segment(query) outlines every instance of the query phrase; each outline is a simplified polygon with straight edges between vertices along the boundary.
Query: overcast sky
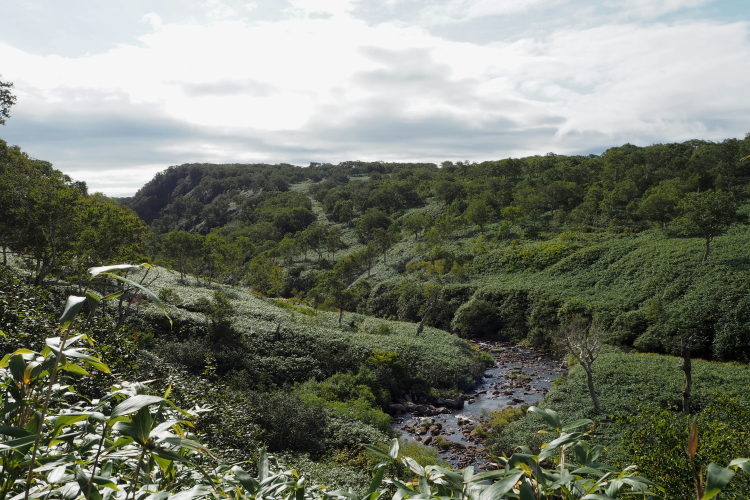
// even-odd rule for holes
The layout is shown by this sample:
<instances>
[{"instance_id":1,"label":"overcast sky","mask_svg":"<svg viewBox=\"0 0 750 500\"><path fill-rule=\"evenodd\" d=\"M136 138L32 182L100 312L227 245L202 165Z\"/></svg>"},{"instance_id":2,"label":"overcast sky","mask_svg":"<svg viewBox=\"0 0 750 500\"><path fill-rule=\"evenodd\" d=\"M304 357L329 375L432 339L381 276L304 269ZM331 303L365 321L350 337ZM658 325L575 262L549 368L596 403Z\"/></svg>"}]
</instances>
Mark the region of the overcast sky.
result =
<instances>
[{"instance_id":1,"label":"overcast sky","mask_svg":"<svg viewBox=\"0 0 750 500\"><path fill-rule=\"evenodd\" d=\"M146 181L169 165L191 162L282 162L298 164L352 160L416 161L481 160L545 153L596 153L627 142L642 145L696 138L718 140L750 133L750 7L747 0L162 0L0 0L0 80L14 82L18 101L0 137L104 193L117 196L131 195Z\"/></svg>"}]
</instances>

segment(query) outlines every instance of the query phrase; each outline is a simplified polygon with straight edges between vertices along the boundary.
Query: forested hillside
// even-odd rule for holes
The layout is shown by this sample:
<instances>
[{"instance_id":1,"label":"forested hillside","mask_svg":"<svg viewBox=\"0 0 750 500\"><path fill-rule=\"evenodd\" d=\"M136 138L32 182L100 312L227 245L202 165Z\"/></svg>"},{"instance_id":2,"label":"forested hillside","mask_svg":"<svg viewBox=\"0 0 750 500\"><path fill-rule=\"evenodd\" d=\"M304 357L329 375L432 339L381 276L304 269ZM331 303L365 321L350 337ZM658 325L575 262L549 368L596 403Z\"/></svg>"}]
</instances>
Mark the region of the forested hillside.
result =
<instances>
[{"instance_id":1,"label":"forested hillside","mask_svg":"<svg viewBox=\"0 0 750 500\"><path fill-rule=\"evenodd\" d=\"M747 237L745 218L750 176L750 139L716 142L698 141L642 147L629 145L613 148L600 155L574 156L549 155L478 163L406 164L350 162L301 168L284 165L182 165L160 174L126 202L158 233L152 255L182 272L233 283L245 283L265 294L299 299L312 305L423 323L464 335L525 341L549 347L559 326L556 310L571 299L586 301L614 343L650 351L672 352L686 335L695 354L716 359L750 359L750 338L742 320L750 314L744 299Z\"/></svg>"}]
</instances>

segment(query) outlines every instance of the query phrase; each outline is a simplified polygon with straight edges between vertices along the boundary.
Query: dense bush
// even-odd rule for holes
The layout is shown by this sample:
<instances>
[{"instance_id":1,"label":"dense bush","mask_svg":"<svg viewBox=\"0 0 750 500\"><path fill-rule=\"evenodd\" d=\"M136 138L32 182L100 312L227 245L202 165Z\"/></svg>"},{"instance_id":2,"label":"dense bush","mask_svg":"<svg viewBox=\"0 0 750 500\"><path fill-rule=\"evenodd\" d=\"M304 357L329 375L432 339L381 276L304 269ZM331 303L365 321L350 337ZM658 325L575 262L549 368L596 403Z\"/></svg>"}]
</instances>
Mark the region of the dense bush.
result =
<instances>
[{"instance_id":1,"label":"dense bush","mask_svg":"<svg viewBox=\"0 0 750 500\"><path fill-rule=\"evenodd\" d=\"M622 439L620 460L627 460L638 465L643 474L660 484L675 498L691 498L694 494L696 479L705 475L705 467L711 462L726 463L738 456L750 456L750 404L726 397L718 397L693 417L685 416L666 409L642 408L626 418L627 436ZM750 489L750 481L747 476L737 477L722 494L720 498L743 498ZM685 450L688 442L692 421L696 426L698 439L696 455L690 458Z\"/></svg>"}]
</instances>

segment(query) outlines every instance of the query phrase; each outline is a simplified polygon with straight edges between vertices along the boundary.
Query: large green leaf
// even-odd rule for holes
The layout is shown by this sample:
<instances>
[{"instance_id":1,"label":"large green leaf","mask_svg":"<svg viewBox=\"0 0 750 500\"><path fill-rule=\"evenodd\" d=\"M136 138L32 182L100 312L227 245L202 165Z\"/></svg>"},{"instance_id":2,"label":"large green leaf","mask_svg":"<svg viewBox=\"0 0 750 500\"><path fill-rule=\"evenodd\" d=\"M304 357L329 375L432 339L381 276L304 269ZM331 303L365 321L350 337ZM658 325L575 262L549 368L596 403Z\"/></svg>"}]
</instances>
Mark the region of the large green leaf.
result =
<instances>
[{"instance_id":1,"label":"large green leaf","mask_svg":"<svg viewBox=\"0 0 750 500\"><path fill-rule=\"evenodd\" d=\"M732 469L722 467L714 463L710 463L707 469L705 490L700 500L708 500L718 495L721 491L732 479L735 473Z\"/></svg>"},{"instance_id":2,"label":"large green leaf","mask_svg":"<svg viewBox=\"0 0 750 500\"><path fill-rule=\"evenodd\" d=\"M190 490L183 491L169 497L170 500L190 500L210 494L213 491L211 487L204 485L196 485L189 489Z\"/></svg>"},{"instance_id":3,"label":"large green leaf","mask_svg":"<svg viewBox=\"0 0 750 500\"><path fill-rule=\"evenodd\" d=\"M31 435L12 440L0 443L0 451L9 450L17 450L30 445L35 442L36 438L35 434Z\"/></svg>"},{"instance_id":4,"label":"large green leaf","mask_svg":"<svg viewBox=\"0 0 750 500\"><path fill-rule=\"evenodd\" d=\"M562 427L560 418L556 411L550 409L540 408L536 406L532 406L528 408L528 412L537 414L541 416L544 420L547 425L552 428L560 431Z\"/></svg>"},{"instance_id":5,"label":"large green leaf","mask_svg":"<svg viewBox=\"0 0 750 500\"><path fill-rule=\"evenodd\" d=\"M585 419L580 419L569 423L563 426L561 430L563 432L569 432L578 428L595 424L592 420L584 418Z\"/></svg>"},{"instance_id":6,"label":"large green leaf","mask_svg":"<svg viewBox=\"0 0 750 500\"><path fill-rule=\"evenodd\" d=\"M80 311L86 301L86 297L76 296L68 296L65 307L63 312L61 316L58 321L61 325L65 325L69 324L72 320Z\"/></svg>"},{"instance_id":7,"label":"large green leaf","mask_svg":"<svg viewBox=\"0 0 750 500\"><path fill-rule=\"evenodd\" d=\"M514 471L509 473L509 475L503 479L489 486L482 491L479 497L479 500L496 500L501 499L504 495L510 491L523 475L523 471Z\"/></svg>"},{"instance_id":8,"label":"large green leaf","mask_svg":"<svg viewBox=\"0 0 750 500\"><path fill-rule=\"evenodd\" d=\"M89 273L91 277L95 277L100 274L105 273L112 271L130 269L135 269L141 267L138 265L124 264L115 265L103 266L89 268Z\"/></svg>"},{"instance_id":9,"label":"large green leaf","mask_svg":"<svg viewBox=\"0 0 750 500\"><path fill-rule=\"evenodd\" d=\"M394 438L391 442L391 444L389 450L389 457L394 460L398 457L399 452L400 448L398 440Z\"/></svg>"},{"instance_id":10,"label":"large green leaf","mask_svg":"<svg viewBox=\"0 0 750 500\"><path fill-rule=\"evenodd\" d=\"M116 274L102 271L101 276L107 276L127 284L138 289L155 304L161 309L169 321L170 325L172 325L172 319L168 314L165 306L155 293L144 286L134 281Z\"/></svg>"},{"instance_id":11,"label":"large green leaf","mask_svg":"<svg viewBox=\"0 0 750 500\"><path fill-rule=\"evenodd\" d=\"M257 492L260 487L259 482L248 473L239 467L235 465L231 470L240 483L246 490L249 494L253 495Z\"/></svg>"},{"instance_id":12,"label":"large green leaf","mask_svg":"<svg viewBox=\"0 0 750 500\"><path fill-rule=\"evenodd\" d=\"M363 447L370 452L382 458L389 460L391 459L390 455L382 450L372 445L365 444Z\"/></svg>"},{"instance_id":13,"label":"large green leaf","mask_svg":"<svg viewBox=\"0 0 750 500\"><path fill-rule=\"evenodd\" d=\"M137 395L129 398L117 405L112 411L109 418L114 418L136 412L145 407L154 404L159 403L164 401L164 398L158 396L148 395Z\"/></svg>"},{"instance_id":14,"label":"large green leaf","mask_svg":"<svg viewBox=\"0 0 750 500\"><path fill-rule=\"evenodd\" d=\"M744 458L738 458L733 460L729 463L729 467L739 467L745 472L750 474L750 459Z\"/></svg>"}]
</instances>

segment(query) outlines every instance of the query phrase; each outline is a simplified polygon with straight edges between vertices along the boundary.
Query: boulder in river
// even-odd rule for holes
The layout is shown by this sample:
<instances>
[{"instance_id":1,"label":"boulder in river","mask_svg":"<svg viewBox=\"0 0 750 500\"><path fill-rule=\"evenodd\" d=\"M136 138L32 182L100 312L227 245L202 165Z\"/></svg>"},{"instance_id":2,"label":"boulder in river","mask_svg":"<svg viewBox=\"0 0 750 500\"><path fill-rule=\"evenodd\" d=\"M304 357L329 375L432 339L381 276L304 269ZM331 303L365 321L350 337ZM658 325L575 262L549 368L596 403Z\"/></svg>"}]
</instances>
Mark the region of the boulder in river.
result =
<instances>
[{"instance_id":1,"label":"boulder in river","mask_svg":"<svg viewBox=\"0 0 750 500\"><path fill-rule=\"evenodd\" d=\"M398 403L391 403L388 408L390 413L394 415L399 415L403 414L407 412L407 409L405 405Z\"/></svg>"},{"instance_id":2,"label":"boulder in river","mask_svg":"<svg viewBox=\"0 0 750 500\"><path fill-rule=\"evenodd\" d=\"M438 406L453 409L462 409L464 406L464 402L463 397L459 395L454 398L448 398L439 400L434 403Z\"/></svg>"}]
</instances>

